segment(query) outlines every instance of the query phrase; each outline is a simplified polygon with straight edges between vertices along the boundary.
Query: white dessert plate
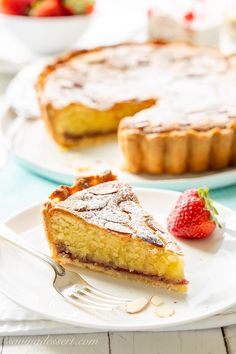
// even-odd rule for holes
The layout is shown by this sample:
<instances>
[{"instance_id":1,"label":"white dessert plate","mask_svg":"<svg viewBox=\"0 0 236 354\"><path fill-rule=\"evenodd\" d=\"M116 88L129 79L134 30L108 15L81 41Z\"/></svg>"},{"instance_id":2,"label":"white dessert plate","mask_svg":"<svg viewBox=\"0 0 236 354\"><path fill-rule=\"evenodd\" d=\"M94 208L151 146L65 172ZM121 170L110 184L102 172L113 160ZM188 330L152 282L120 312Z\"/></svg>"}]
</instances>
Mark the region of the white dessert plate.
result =
<instances>
[{"instance_id":1,"label":"white dessert plate","mask_svg":"<svg viewBox=\"0 0 236 354\"><path fill-rule=\"evenodd\" d=\"M130 315L121 310L117 310L110 312L89 312L65 302L52 286L53 273L47 265L19 250L5 241L0 240L0 291L5 295L20 305L38 313L45 319L50 319L83 327L110 330L124 330L128 331L141 330L150 330L176 327L189 324L221 312L233 306L236 301L236 283L232 271L236 266L236 226L234 230L226 229L215 232L209 239L197 241L179 241L185 255L186 278L190 281L189 292L186 296L169 293L160 289L129 281L114 278L94 272L81 270L80 272L87 280L98 288L109 293L130 298L149 297L155 294L161 296L165 303L174 308L175 313L172 317L160 318L155 315L155 307L151 304L142 313ZM42 251L49 253L49 249L45 239L40 212L40 206L37 205L18 214L8 221L7 225L33 245ZM168 214L179 194L175 192L145 189L136 189L137 194L146 210L153 214L164 226ZM236 218L236 212L217 204L221 219L227 222Z\"/></svg>"},{"instance_id":2,"label":"white dessert plate","mask_svg":"<svg viewBox=\"0 0 236 354\"><path fill-rule=\"evenodd\" d=\"M45 177L56 181L60 183L72 183L75 177L81 173L97 170L112 169L119 177L136 186L141 187L147 187L184 190L183 189L205 185L211 188L217 188L229 185L234 184L236 179L236 168L230 168L220 171L214 171L198 174L186 174L178 176L164 175L152 175L142 174L138 175L126 172L123 167L124 163L117 141L112 141L96 146L65 151L57 146L49 135L42 121L38 120L28 120L18 134L15 144L14 153L25 166L34 172ZM45 63L45 61L39 61L25 68L14 78L9 86L5 96L5 107L11 106L22 110L31 111L37 114L38 110L34 89L34 84L37 74ZM9 128L14 121L8 108L2 110L0 121L0 134L6 136Z\"/></svg>"}]
</instances>

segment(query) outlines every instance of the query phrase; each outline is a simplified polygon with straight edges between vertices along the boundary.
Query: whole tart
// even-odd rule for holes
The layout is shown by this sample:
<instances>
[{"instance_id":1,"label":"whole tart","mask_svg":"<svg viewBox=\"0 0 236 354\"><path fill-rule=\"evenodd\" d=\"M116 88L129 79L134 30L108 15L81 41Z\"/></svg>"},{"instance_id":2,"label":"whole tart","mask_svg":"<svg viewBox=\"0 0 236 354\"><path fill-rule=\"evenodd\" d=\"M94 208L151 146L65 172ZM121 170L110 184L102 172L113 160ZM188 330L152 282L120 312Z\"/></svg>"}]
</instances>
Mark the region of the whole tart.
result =
<instances>
[{"instance_id":1,"label":"whole tart","mask_svg":"<svg viewBox=\"0 0 236 354\"><path fill-rule=\"evenodd\" d=\"M236 164L236 63L235 56L226 57L217 50L194 46L181 42L159 42L129 43L74 52L58 59L54 64L45 68L38 79L36 88L42 116L56 142L65 147L97 142L116 133L119 125L118 139L125 158L126 170L136 173L168 173L179 174L187 172L199 172L214 169L220 169Z\"/></svg>"},{"instance_id":2,"label":"whole tart","mask_svg":"<svg viewBox=\"0 0 236 354\"><path fill-rule=\"evenodd\" d=\"M84 268L105 273L109 275L138 281L183 293L187 291L187 282L184 276L184 268L182 251L167 232L142 208L134 191L130 186L117 180L112 172L108 171L100 175L79 178L72 187L62 186L51 194L48 201L43 205L43 216L46 234L51 250L53 258L63 265L70 264Z\"/></svg>"}]
</instances>

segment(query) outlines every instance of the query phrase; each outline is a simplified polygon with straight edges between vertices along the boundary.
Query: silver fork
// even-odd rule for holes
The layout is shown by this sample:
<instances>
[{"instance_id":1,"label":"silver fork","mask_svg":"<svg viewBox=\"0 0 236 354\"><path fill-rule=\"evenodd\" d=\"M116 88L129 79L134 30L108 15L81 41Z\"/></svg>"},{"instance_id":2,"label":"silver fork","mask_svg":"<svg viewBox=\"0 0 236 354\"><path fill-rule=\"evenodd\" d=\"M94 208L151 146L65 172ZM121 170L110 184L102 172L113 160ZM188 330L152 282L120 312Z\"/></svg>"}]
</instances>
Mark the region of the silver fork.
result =
<instances>
[{"instance_id":1,"label":"silver fork","mask_svg":"<svg viewBox=\"0 0 236 354\"><path fill-rule=\"evenodd\" d=\"M0 223L0 237L41 260L45 262L52 267L55 273L53 284L55 289L64 299L72 304L86 309L105 310L112 310L116 308L121 308L131 300L114 296L100 290L90 284L77 273L64 268L50 257L39 251L34 248L24 240L2 223Z\"/></svg>"}]
</instances>

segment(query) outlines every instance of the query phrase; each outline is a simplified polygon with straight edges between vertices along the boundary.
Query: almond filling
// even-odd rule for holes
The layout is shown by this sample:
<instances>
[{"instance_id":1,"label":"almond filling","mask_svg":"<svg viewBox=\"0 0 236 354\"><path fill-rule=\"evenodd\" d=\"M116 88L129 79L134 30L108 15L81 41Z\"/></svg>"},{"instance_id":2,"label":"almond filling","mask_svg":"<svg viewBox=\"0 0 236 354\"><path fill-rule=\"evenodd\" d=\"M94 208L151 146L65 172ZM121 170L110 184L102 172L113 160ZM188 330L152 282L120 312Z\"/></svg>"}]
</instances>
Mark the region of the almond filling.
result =
<instances>
[{"instance_id":1,"label":"almond filling","mask_svg":"<svg viewBox=\"0 0 236 354\"><path fill-rule=\"evenodd\" d=\"M132 271L127 269L118 267L114 265L111 263L108 264L104 262L93 261L92 259L84 258L83 259L74 254L71 253L66 247L66 246L61 243L61 244L57 245L57 253L58 257L71 259L73 261L77 260L81 263L88 264L92 264L98 266L100 266L107 269L113 269L119 272L126 272L138 275L141 275L154 280L158 280L163 282L167 284L180 285L186 285L189 283L186 279L180 280L175 280L156 275L143 273L133 270Z\"/></svg>"}]
</instances>

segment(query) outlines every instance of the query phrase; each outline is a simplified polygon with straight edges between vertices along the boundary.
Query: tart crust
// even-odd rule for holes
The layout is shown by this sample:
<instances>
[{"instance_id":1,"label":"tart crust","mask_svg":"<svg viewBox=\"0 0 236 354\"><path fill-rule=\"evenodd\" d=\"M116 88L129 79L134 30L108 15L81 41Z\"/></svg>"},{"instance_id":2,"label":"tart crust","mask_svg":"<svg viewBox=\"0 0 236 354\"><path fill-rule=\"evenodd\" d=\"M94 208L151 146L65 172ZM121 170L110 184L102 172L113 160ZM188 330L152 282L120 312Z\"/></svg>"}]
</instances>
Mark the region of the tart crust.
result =
<instances>
[{"instance_id":1,"label":"tart crust","mask_svg":"<svg viewBox=\"0 0 236 354\"><path fill-rule=\"evenodd\" d=\"M184 131L177 131L162 133L144 134L140 131L136 129L123 129L121 124L119 131L119 140L126 162L126 169L133 173L140 173L159 174L163 173L174 174L182 174L187 172L191 172L195 173L210 170L217 170L236 165L236 126L235 122L231 122L228 127L222 128L214 128L207 131L199 131L191 129Z\"/></svg>"}]
</instances>

